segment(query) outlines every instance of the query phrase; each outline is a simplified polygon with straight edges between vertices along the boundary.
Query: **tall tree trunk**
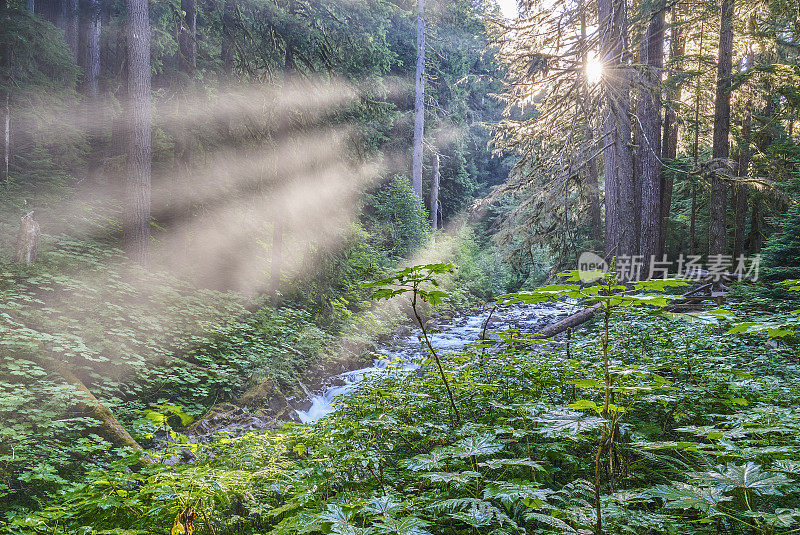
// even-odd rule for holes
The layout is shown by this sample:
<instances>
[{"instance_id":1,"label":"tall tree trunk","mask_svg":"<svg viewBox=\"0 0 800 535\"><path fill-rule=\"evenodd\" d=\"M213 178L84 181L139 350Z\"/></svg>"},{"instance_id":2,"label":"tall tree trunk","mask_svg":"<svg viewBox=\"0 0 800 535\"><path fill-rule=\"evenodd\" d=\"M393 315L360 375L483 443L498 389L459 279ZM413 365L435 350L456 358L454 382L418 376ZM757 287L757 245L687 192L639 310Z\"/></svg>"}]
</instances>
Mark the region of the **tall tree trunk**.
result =
<instances>
[{"instance_id":1,"label":"tall tree trunk","mask_svg":"<svg viewBox=\"0 0 800 535\"><path fill-rule=\"evenodd\" d=\"M82 91L91 101L97 98L99 91L100 59L100 35L101 31L100 8L98 0L84 0L81 5L80 30L80 53L78 57L79 65L83 70Z\"/></svg>"},{"instance_id":2,"label":"tall tree trunk","mask_svg":"<svg viewBox=\"0 0 800 535\"><path fill-rule=\"evenodd\" d=\"M282 216L276 213L274 218L270 273L270 293L275 300L277 297L277 293L280 287L283 264L283 245L284 223ZM286 78L294 74L296 69L294 43L287 38L284 62L284 74ZM289 7L290 16L295 14L295 0L290 0ZM292 142L293 151L297 157L296 150Z\"/></svg>"},{"instance_id":3,"label":"tall tree trunk","mask_svg":"<svg viewBox=\"0 0 800 535\"><path fill-rule=\"evenodd\" d=\"M431 225L433 230L437 230L438 226L439 212L438 213L440 177L440 156L437 151L434 156L434 167L429 200Z\"/></svg>"},{"instance_id":4,"label":"tall tree trunk","mask_svg":"<svg viewBox=\"0 0 800 535\"><path fill-rule=\"evenodd\" d=\"M0 79L0 107L2 107L2 139L3 145L2 164L0 164L0 185L8 187L9 183L9 173L11 154L11 91L13 75L13 49L6 32L0 38L0 71L2 75ZM0 8L2 12L1 19L7 22L10 18L10 7L7 0L0 0Z\"/></svg>"},{"instance_id":5,"label":"tall tree trunk","mask_svg":"<svg viewBox=\"0 0 800 535\"><path fill-rule=\"evenodd\" d=\"M697 58L697 72L695 92L694 126L693 157L693 168L694 172L699 172L699 142L700 120L701 86L701 76L704 33L704 21L701 21L699 44L699 50ZM690 254L695 255L696 239L697 190L697 184L693 181L691 188L692 193L690 221Z\"/></svg>"},{"instance_id":6,"label":"tall tree trunk","mask_svg":"<svg viewBox=\"0 0 800 535\"><path fill-rule=\"evenodd\" d=\"M729 158L729 141L733 33L733 17L734 7L733 0L723 0L721 9L719 49L712 153L712 157L721 163ZM724 181L720 180L715 173L711 179L711 184L709 205L710 209L709 238L709 255L723 254L726 249L726 217L727 187Z\"/></svg>"},{"instance_id":7,"label":"tall tree trunk","mask_svg":"<svg viewBox=\"0 0 800 535\"><path fill-rule=\"evenodd\" d=\"M123 225L125 246L131 258L145 267L149 268L150 256L151 135L150 34L148 4L148 0L126 0L127 12L127 62L128 66L127 101L127 161L126 200Z\"/></svg>"},{"instance_id":8,"label":"tall tree trunk","mask_svg":"<svg viewBox=\"0 0 800 535\"><path fill-rule=\"evenodd\" d=\"M754 195L752 200L750 233L748 239L748 254L751 256L760 252L761 248L761 226L760 203L760 199L758 195Z\"/></svg>"},{"instance_id":9,"label":"tall tree trunk","mask_svg":"<svg viewBox=\"0 0 800 535\"><path fill-rule=\"evenodd\" d=\"M642 47L643 76L639 98L637 125L639 131L638 142L641 174L639 178L641 183L641 232L639 244L639 253L644 257L643 268L645 277L651 258L655 258L663 249L661 208L662 200L660 155L661 151L661 92L660 83L663 66L664 20L665 12L663 7L659 7L648 25Z\"/></svg>"},{"instance_id":10,"label":"tall tree trunk","mask_svg":"<svg viewBox=\"0 0 800 535\"><path fill-rule=\"evenodd\" d=\"M424 122L425 109L424 104L425 33L424 0L418 0L418 12L416 46L415 98L413 154L412 169L412 187L418 199L422 200L423 150Z\"/></svg>"},{"instance_id":11,"label":"tall tree trunk","mask_svg":"<svg viewBox=\"0 0 800 535\"><path fill-rule=\"evenodd\" d=\"M744 253L745 233L745 227L749 189L747 185L743 183L737 183L734 187L733 201L734 209L734 233L733 242L734 246L733 253L734 258L737 258ZM739 148L739 154L737 166L737 175L741 180L749 176L749 167L751 156L750 139L751 135L752 107L752 102L748 101L745 106L745 112L742 122L742 143Z\"/></svg>"},{"instance_id":12,"label":"tall tree trunk","mask_svg":"<svg viewBox=\"0 0 800 535\"><path fill-rule=\"evenodd\" d=\"M103 97L102 112L97 118L103 122L102 131L102 142L98 146L98 169L100 173L97 177L97 183L109 190L109 198L121 198L123 193L113 193L123 187L124 181L119 181L116 177L120 174L114 162L123 161L127 150L125 117L127 112L126 103L127 83L115 84L114 80L128 80L126 54L126 31L111 32L113 17L119 17L121 7L111 0L100 0L101 33L99 90ZM123 105L120 113L107 103L112 97Z\"/></svg>"},{"instance_id":13,"label":"tall tree trunk","mask_svg":"<svg viewBox=\"0 0 800 535\"><path fill-rule=\"evenodd\" d=\"M80 16L79 64L83 71L81 89L84 95L86 130L88 134L89 152L87 156L88 175L95 182L99 181L101 174L103 145L104 141L101 134L105 121L104 115L106 108L98 102L99 90L100 62L100 39L101 31L100 4L99 0L80 0Z\"/></svg>"},{"instance_id":14,"label":"tall tree trunk","mask_svg":"<svg viewBox=\"0 0 800 535\"><path fill-rule=\"evenodd\" d=\"M630 87L629 70L625 63L627 52L627 17L625 0L598 0L600 46L605 67L602 84L606 108L602 129L604 149L604 171L606 186L606 254L614 256L629 256L637 254L638 245L635 236L635 186L633 172L633 157L631 145L630 108Z\"/></svg>"},{"instance_id":15,"label":"tall tree trunk","mask_svg":"<svg viewBox=\"0 0 800 535\"><path fill-rule=\"evenodd\" d=\"M188 108L194 85L196 65L196 21L197 17L196 0L181 0L181 11L180 26L177 38L178 43L177 60L179 76L176 102L179 116L183 115ZM191 197L192 133L187 125L177 125L174 142L175 172L175 184L173 196L177 197L175 206L185 205L186 209L183 215L183 222L176 230L184 247L184 257L188 262L191 237L190 229L193 211L192 203L187 201Z\"/></svg>"},{"instance_id":16,"label":"tall tree trunk","mask_svg":"<svg viewBox=\"0 0 800 535\"><path fill-rule=\"evenodd\" d=\"M34 12L40 15L44 19L50 22L54 25L58 27L58 16L60 8L59 5L60 1L50 0L41 0L34 3Z\"/></svg>"},{"instance_id":17,"label":"tall tree trunk","mask_svg":"<svg viewBox=\"0 0 800 535\"><path fill-rule=\"evenodd\" d=\"M221 52L223 65L225 74L230 77L234 69L235 47L235 24L236 0L224 0L223 15L223 31Z\"/></svg>"},{"instance_id":18,"label":"tall tree trunk","mask_svg":"<svg viewBox=\"0 0 800 535\"><path fill-rule=\"evenodd\" d=\"M12 90L14 82L14 49L8 32L0 32L0 106L2 110L2 123L0 127L2 134L2 162L0 166L0 187L9 186L10 174L10 166L12 155L12 111L11 107L12 99ZM3 24L10 23L12 7L9 0L0 0L0 20L4 21Z\"/></svg>"},{"instance_id":19,"label":"tall tree trunk","mask_svg":"<svg viewBox=\"0 0 800 535\"><path fill-rule=\"evenodd\" d=\"M117 39L107 39L101 40L100 55L99 62L103 78L111 78L112 72L112 68L116 69L121 62L117 61L116 48ZM111 23L113 4L110 0L99 0L100 8L100 24L101 28L109 28ZM103 87L104 92L108 90L108 87Z\"/></svg>"},{"instance_id":20,"label":"tall tree trunk","mask_svg":"<svg viewBox=\"0 0 800 535\"><path fill-rule=\"evenodd\" d=\"M676 83L674 88L668 94L668 104L664 118L662 152L662 159L673 160L677 157L678 133L677 108L680 101L681 91L680 86ZM681 15L678 5L672 8L672 15L670 35L670 58L669 63L673 74L679 74L683 71L681 61L685 51L685 42L681 29ZM661 216L661 234L662 238L661 249L656 253L659 257L664 254L667 225L669 217L674 184L674 178L670 171L662 169L661 175L662 193Z\"/></svg>"},{"instance_id":21,"label":"tall tree trunk","mask_svg":"<svg viewBox=\"0 0 800 535\"><path fill-rule=\"evenodd\" d=\"M117 86L115 94L116 99L123 104L122 113L114 114L112 118L110 142L107 146L106 159L118 158L127 154L127 144L128 125L126 120L128 96L128 85L126 81ZM119 79L127 81L129 77L129 65L127 59L127 31L120 31L116 33L116 38L105 47L106 54L101 60L101 67L105 69L105 79L114 79L119 65ZM109 27L113 15L120 14L118 8L112 0L103 0L103 17ZM107 89L111 90L113 85Z\"/></svg>"},{"instance_id":22,"label":"tall tree trunk","mask_svg":"<svg viewBox=\"0 0 800 535\"><path fill-rule=\"evenodd\" d=\"M63 29L66 42L72 52L73 60L78 64L79 56L79 9L78 0L61 0L61 10L59 16L59 27Z\"/></svg>"},{"instance_id":23,"label":"tall tree trunk","mask_svg":"<svg viewBox=\"0 0 800 535\"><path fill-rule=\"evenodd\" d=\"M183 13L181 20L181 27L179 35L179 70L188 77L193 76L196 66L196 29L197 13L196 0L181 0L181 9Z\"/></svg>"},{"instance_id":24,"label":"tall tree trunk","mask_svg":"<svg viewBox=\"0 0 800 535\"><path fill-rule=\"evenodd\" d=\"M41 233L39 224L33 218L34 212L32 211L21 218L15 252L15 261L19 263L31 264L37 261L37 257L40 237Z\"/></svg>"},{"instance_id":25,"label":"tall tree trunk","mask_svg":"<svg viewBox=\"0 0 800 535\"><path fill-rule=\"evenodd\" d=\"M581 80L580 84L582 96L582 102L585 120L586 120L585 139L586 150L584 155L587 159L591 157L590 153L595 143L595 134L592 122L594 118L588 109L589 95L589 83L586 71L588 63L586 12L582 0L578 0L578 11L580 15L580 43L582 70L580 74ZM591 237L598 248L602 248L603 232L598 180L598 165L596 159L586 162L586 169L583 178L589 205L591 232Z\"/></svg>"},{"instance_id":26,"label":"tall tree trunk","mask_svg":"<svg viewBox=\"0 0 800 535\"><path fill-rule=\"evenodd\" d=\"M52 0L54 9L54 18L53 22L59 29L66 30L67 6L67 0Z\"/></svg>"},{"instance_id":27,"label":"tall tree trunk","mask_svg":"<svg viewBox=\"0 0 800 535\"><path fill-rule=\"evenodd\" d=\"M696 250L696 226L697 204L697 186L693 183L691 186L691 195L690 218L689 248L690 254L695 256Z\"/></svg>"},{"instance_id":28,"label":"tall tree trunk","mask_svg":"<svg viewBox=\"0 0 800 535\"><path fill-rule=\"evenodd\" d=\"M591 230L591 238L596 243L598 248L602 248L603 234L603 228L601 207L598 181L599 183L598 162L594 159L587 163L587 169L585 175L585 181L589 205L589 210Z\"/></svg>"},{"instance_id":29,"label":"tall tree trunk","mask_svg":"<svg viewBox=\"0 0 800 535\"><path fill-rule=\"evenodd\" d=\"M733 258L737 258L744 253L745 233L745 227L749 189L747 185L743 184L735 184L733 195L734 215L734 231L733 242L734 246L733 253ZM740 162L746 157L740 154L739 158Z\"/></svg>"}]
</instances>

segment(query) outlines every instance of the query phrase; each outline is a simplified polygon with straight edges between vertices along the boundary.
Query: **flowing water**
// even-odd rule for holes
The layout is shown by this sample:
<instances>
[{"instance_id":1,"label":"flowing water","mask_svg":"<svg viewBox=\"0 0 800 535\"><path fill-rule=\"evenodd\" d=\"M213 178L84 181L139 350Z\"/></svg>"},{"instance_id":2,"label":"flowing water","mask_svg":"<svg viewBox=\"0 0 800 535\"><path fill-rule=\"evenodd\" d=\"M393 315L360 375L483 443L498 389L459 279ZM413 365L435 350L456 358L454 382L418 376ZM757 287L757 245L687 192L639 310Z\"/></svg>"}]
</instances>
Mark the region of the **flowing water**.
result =
<instances>
[{"instance_id":1,"label":"flowing water","mask_svg":"<svg viewBox=\"0 0 800 535\"><path fill-rule=\"evenodd\" d=\"M497 308L490 316L490 309L476 314L455 316L448 324L441 327L439 331L429 335L432 346L442 354L462 350L470 343L480 339L483 333L484 326L488 318L487 339L492 331L514 328L524 333L535 333L544 326L576 311L575 306L567 303L556 302L533 305L521 305ZM296 411L301 422L307 423L313 422L334 411L333 401L338 396L351 393L368 374L381 373L391 362L398 361L407 369L413 369L417 367L416 361L425 354L420 338L422 334L418 328L404 334L396 334L391 340L377 347L376 353L382 356L375 359L371 367L347 372L331 378L327 387L310 398L311 406L307 411Z\"/></svg>"}]
</instances>

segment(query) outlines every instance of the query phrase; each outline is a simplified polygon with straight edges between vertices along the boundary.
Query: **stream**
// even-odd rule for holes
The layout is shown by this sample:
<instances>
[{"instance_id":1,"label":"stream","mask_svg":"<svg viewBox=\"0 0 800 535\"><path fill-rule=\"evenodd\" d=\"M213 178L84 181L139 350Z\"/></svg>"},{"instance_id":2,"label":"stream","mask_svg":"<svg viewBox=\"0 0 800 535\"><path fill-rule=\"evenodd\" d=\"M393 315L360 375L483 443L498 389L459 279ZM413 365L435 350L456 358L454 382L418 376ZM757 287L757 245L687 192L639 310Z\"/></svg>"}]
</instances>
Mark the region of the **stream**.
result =
<instances>
[{"instance_id":1,"label":"stream","mask_svg":"<svg viewBox=\"0 0 800 535\"><path fill-rule=\"evenodd\" d=\"M372 366L348 372L332 377L321 391L310 396L311 405L306 411L296 410L297 415L302 423L311 423L335 411L333 403L336 397L352 392L366 376L384 371L391 362L399 363L406 369L412 370L419 366L415 363L424 355L423 343L419 340L422 335L420 328L416 328L406 332L396 334L388 341L378 346L376 352L380 357L375 359ZM572 304L560 302L551 302L532 305L517 305L506 307L498 307L490 317L487 332L487 338L492 331L514 328L523 333L536 333L544 326L575 312L576 308ZM429 338L433 347L442 354L463 350L469 343L480 340L484 325L491 312L487 309L479 313L456 315L445 325L440 326L439 332L429 333Z\"/></svg>"}]
</instances>

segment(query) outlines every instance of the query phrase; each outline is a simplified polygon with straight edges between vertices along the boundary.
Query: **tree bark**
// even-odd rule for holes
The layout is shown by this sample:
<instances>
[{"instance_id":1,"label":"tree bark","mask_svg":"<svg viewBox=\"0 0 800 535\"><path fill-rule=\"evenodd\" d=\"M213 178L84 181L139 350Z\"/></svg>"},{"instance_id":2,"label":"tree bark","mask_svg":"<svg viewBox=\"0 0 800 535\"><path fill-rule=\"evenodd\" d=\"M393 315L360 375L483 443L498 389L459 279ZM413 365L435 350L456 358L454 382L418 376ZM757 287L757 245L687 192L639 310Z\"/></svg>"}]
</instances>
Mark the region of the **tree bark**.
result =
<instances>
[{"instance_id":1,"label":"tree bark","mask_svg":"<svg viewBox=\"0 0 800 535\"><path fill-rule=\"evenodd\" d=\"M277 294L280 287L282 271L283 257L283 245L284 223L282 216L277 213L274 218L270 273L270 286L269 291L272 296L273 300L277 300ZM294 44L289 36L287 36L285 46L286 46L284 62L284 74L287 78L292 75L296 69ZM295 1L291 0L289 6L289 11L290 15L294 15L295 11ZM296 148L292 145L296 156Z\"/></svg>"},{"instance_id":2,"label":"tree bark","mask_svg":"<svg viewBox=\"0 0 800 535\"><path fill-rule=\"evenodd\" d=\"M638 103L637 117L639 157L641 192L641 229L639 245L639 253L645 258L642 267L645 277L649 268L651 258L655 258L663 249L661 208L662 200L660 155L661 151L661 90L660 85L664 54L663 48L664 38L664 8L660 6L648 25L642 45L643 78Z\"/></svg>"},{"instance_id":3,"label":"tree bark","mask_svg":"<svg viewBox=\"0 0 800 535\"><path fill-rule=\"evenodd\" d=\"M628 68L625 63L627 52L627 17L625 0L598 0L600 46L605 68L602 84L606 108L602 129L604 148L604 172L606 184L606 253L610 256L630 256L636 254L638 247L635 234L635 186L633 172L633 157L631 143L630 108L630 82Z\"/></svg>"},{"instance_id":4,"label":"tree bark","mask_svg":"<svg viewBox=\"0 0 800 535\"><path fill-rule=\"evenodd\" d=\"M700 119L701 87L701 78L700 74L702 67L703 44L704 38L704 21L701 20L701 24L699 40L699 51L697 57L697 69L695 95L694 124L693 159L693 169L696 173L699 169L699 141ZM689 247L691 255L695 255L696 241L697 188L697 185L693 182L691 186L692 195L691 200L690 227Z\"/></svg>"},{"instance_id":5,"label":"tree bark","mask_svg":"<svg viewBox=\"0 0 800 535\"><path fill-rule=\"evenodd\" d=\"M98 0L84 0L81 5L80 32L81 37L80 42L79 66L83 69L82 91L91 100L97 99L99 91L100 59L100 35L101 31L100 8Z\"/></svg>"},{"instance_id":6,"label":"tree bark","mask_svg":"<svg viewBox=\"0 0 800 535\"><path fill-rule=\"evenodd\" d=\"M3 186L8 187L10 178L9 172L10 168L11 151L10 147L11 139L10 135L11 125L10 90L4 87L0 92L0 103L3 109L2 126L3 148L3 157L0 169L0 182Z\"/></svg>"},{"instance_id":7,"label":"tree bark","mask_svg":"<svg viewBox=\"0 0 800 535\"><path fill-rule=\"evenodd\" d=\"M79 60L79 11L78 0L61 0L60 26L64 32L66 42L72 52L73 60L77 64Z\"/></svg>"},{"instance_id":8,"label":"tree bark","mask_svg":"<svg viewBox=\"0 0 800 535\"><path fill-rule=\"evenodd\" d=\"M179 116L183 115L189 107L194 84L196 65L196 21L197 17L196 0L181 0L181 11L180 26L177 37L178 44L177 63L179 76L176 103ZM184 256L188 262L191 237L191 225L193 210L193 203L186 201L192 197L191 171L192 161L192 133L187 125L177 125L174 140L175 185L173 194L176 198L175 206L185 205L186 209L183 215L183 221L175 231L179 235L183 244Z\"/></svg>"},{"instance_id":9,"label":"tree bark","mask_svg":"<svg viewBox=\"0 0 800 535\"><path fill-rule=\"evenodd\" d=\"M751 223L750 232L748 240L748 254L751 256L760 252L761 248L761 227L760 200L757 194L752 200L751 217Z\"/></svg>"},{"instance_id":10,"label":"tree bark","mask_svg":"<svg viewBox=\"0 0 800 535\"><path fill-rule=\"evenodd\" d=\"M677 157L678 133L677 108L680 102L681 90L677 83L667 96L668 106L665 112L662 141L662 159L673 160ZM670 68L674 74L680 74L682 70L681 59L685 52L685 40L681 31L681 16L678 5L672 8L672 15L670 35ZM662 169L661 175L662 193L661 216L661 249L656 253L660 257L664 254L667 225L669 217L674 184L674 178L670 171Z\"/></svg>"},{"instance_id":11,"label":"tree bark","mask_svg":"<svg viewBox=\"0 0 800 535\"><path fill-rule=\"evenodd\" d=\"M149 269L150 261L150 206L151 184L151 132L150 57L150 35L148 5L147 0L126 0L128 16L127 25L127 63L128 67L127 86L127 160L126 203L124 211L123 229L125 246L132 260Z\"/></svg>"},{"instance_id":12,"label":"tree bark","mask_svg":"<svg viewBox=\"0 0 800 535\"><path fill-rule=\"evenodd\" d=\"M0 105L2 109L2 137L3 143L2 164L0 164L0 184L6 187L9 185L9 174L11 155L11 91L13 76L13 48L6 33L0 39L0 69L2 73L0 80ZM6 21L10 20L10 7L7 0L0 0L0 10L2 10L2 19Z\"/></svg>"},{"instance_id":13,"label":"tree bark","mask_svg":"<svg viewBox=\"0 0 800 535\"><path fill-rule=\"evenodd\" d=\"M54 19L52 21L54 25L60 29L65 30L67 9L66 0L52 0L53 12Z\"/></svg>"},{"instance_id":14,"label":"tree bark","mask_svg":"<svg viewBox=\"0 0 800 535\"><path fill-rule=\"evenodd\" d=\"M117 60L118 39L106 39L104 44L101 39L101 45L106 45L100 47L100 57L99 62L102 74L106 77L110 77L112 70L112 65L116 66L121 62ZM100 22L101 28L109 28L111 23L112 17L113 3L109 0L99 0L100 8ZM121 37L124 38L124 32L121 32ZM105 86L103 89L106 90Z\"/></svg>"},{"instance_id":15,"label":"tree bark","mask_svg":"<svg viewBox=\"0 0 800 535\"><path fill-rule=\"evenodd\" d=\"M729 154L730 109L733 35L733 17L734 7L733 0L723 0L721 10L719 49L715 105L712 157L722 163L728 160ZM727 185L714 174L711 179L711 184L709 204L710 211L709 234L709 255L723 254L726 249L726 219Z\"/></svg>"},{"instance_id":16,"label":"tree bark","mask_svg":"<svg viewBox=\"0 0 800 535\"><path fill-rule=\"evenodd\" d=\"M223 31L221 52L223 65L225 74L230 77L234 69L235 47L235 24L236 0L224 0L223 15Z\"/></svg>"},{"instance_id":17,"label":"tree bark","mask_svg":"<svg viewBox=\"0 0 800 535\"><path fill-rule=\"evenodd\" d=\"M109 106L104 106L105 115L101 118L106 122L107 133L106 142L102 148L101 157L101 167L115 160L124 161L127 150L127 93L128 63L126 59L127 51L127 40L126 31L116 31L112 38L101 40L101 57L100 62L102 75L101 80L101 89L105 95L113 95L122 105L120 112L113 111ZM119 16L119 7L111 0L101 0L101 24L106 28L111 28L113 17ZM102 176L102 184L111 191L120 191L116 194L116 198L124 198L122 191L127 181L118 181L109 173ZM117 85L112 83L117 79L124 81Z\"/></svg>"},{"instance_id":18,"label":"tree bark","mask_svg":"<svg viewBox=\"0 0 800 535\"><path fill-rule=\"evenodd\" d=\"M80 33L78 61L83 71L83 77L81 83L81 90L85 98L83 104L85 108L84 118L89 150L87 157L88 176L97 183L101 180L102 158L104 140L101 134L106 120L106 107L99 103L100 51L101 21L100 6L99 0L81 0L79 5L81 14L79 24Z\"/></svg>"},{"instance_id":19,"label":"tree bark","mask_svg":"<svg viewBox=\"0 0 800 535\"><path fill-rule=\"evenodd\" d=\"M179 70L188 77L192 76L196 68L196 43L197 13L196 0L181 0L181 8L183 15L181 18L181 25L178 42L179 46Z\"/></svg>"},{"instance_id":20,"label":"tree bark","mask_svg":"<svg viewBox=\"0 0 800 535\"><path fill-rule=\"evenodd\" d=\"M412 187L419 200L423 199L422 189L424 118L425 113L424 100L425 35L425 25L424 10L425 0L418 0L418 11L416 45L415 99L414 120L413 156L412 165Z\"/></svg>"},{"instance_id":21,"label":"tree bark","mask_svg":"<svg viewBox=\"0 0 800 535\"><path fill-rule=\"evenodd\" d=\"M583 69L579 75L581 79L580 85L582 94L584 116L586 121L585 138L584 142L586 147L584 154L585 159L590 158L589 149L594 148L595 134L592 122L594 118L588 109L589 95L589 82L586 73L588 62L586 12L582 0L578 0L578 9L580 16L580 40L581 60ZM586 169L583 175L584 184L589 205L591 236L597 247L602 248L603 232L598 179L598 165L596 160L586 161Z\"/></svg>"},{"instance_id":22,"label":"tree bark","mask_svg":"<svg viewBox=\"0 0 800 535\"><path fill-rule=\"evenodd\" d=\"M745 183L737 183L734 187L733 201L734 209L734 223L733 254L734 260L744 253L745 233L745 226L749 188ZM749 166L752 153L750 146L752 111L752 102L748 101L745 105L745 109L744 116L742 120L742 142L739 148L739 154L737 166L737 174L740 180L749 176Z\"/></svg>"},{"instance_id":23,"label":"tree bark","mask_svg":"<svg viewBox=\"0 0 800 535\"><path fill-rule=\"evenodd\" d=\"M603 228L601 207L599 189L598 165L595 159L587 163L587 169L585 175L585 182L589 205L589 210L591 230L591 239L595 242L597 247L602 249L603 235ZM594 139L593 133L589 127L588 136L590 141Z\"/></svg>"},{"instance_id":24,"label":"tree bark","mask_svg":"<svg viewBox=\"0 0 800 535\"><path fill-rule=\"evenodd\" d=\"M695 184L691 184L691 189L690 221L689 244L689 250L691 255L695 255L696 251L696 225L697 203L697 188Z\"/></svg>"},{"instance_id":25,"label":"tree bark","mask_svg":"<svg viewBox=\"0 0 800 535\"><path fill-rule=\"evenodd\" d=\"M439 212L438 213L439 197L440 175L440 156L437 151L434 156L434 167L429 200L431 225L433 230L437 230L438 226Z\"/></svg>"}]
</instances>

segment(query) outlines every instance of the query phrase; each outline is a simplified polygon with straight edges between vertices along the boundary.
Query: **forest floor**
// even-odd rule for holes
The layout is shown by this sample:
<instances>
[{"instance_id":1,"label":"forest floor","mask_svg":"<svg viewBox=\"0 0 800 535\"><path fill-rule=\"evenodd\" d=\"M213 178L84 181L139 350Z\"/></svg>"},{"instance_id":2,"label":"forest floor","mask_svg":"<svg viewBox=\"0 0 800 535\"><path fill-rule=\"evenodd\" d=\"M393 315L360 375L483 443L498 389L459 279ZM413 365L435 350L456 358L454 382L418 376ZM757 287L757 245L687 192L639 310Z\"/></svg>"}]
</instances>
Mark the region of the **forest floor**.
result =
<instances>
[{"instance_id":1,"label":"forest floor","mask_svg":"<svg viewBox=\"0 0 800 535\"><path fill-rule=\"evenodd\" d=\"M596 319L559 340L534 341L516 328L497 330L495 343L468 345L440 356L460 414L454 419L440 374L429 358L418 359L419 369L391 368L364 381L359 388L338 400L338 410L312 425L286 424L275 430L200 444L180 444L149 455L165 462L187 452L190 456L180 465L158 463L127 471L137 457L89 472L87 480L38 513L14 520L12 532L21 533L53 525L108 527L121 534L163 532L176 520L193 522L196 533L237 534L250 533L417 534L494 532L501 533L587 533L594 530L598 506L606 533L646 533L650 528L665 533L706 535L741 532L732 526L761 523L770 530L752 533L791 533L800 519L800 433L797 347L790 339L765 340L762 333L737 333L732 317L716 313L690 314L658 313L646 308L619 311L609 321L609 373L604 372L602 320ZM607 416L603 414L603 391L610 386L614 398ZM759 309L735 314L763 320L767 313ZM613 435L611 449L603 445Z\"/></svg>"}]
</instances>

